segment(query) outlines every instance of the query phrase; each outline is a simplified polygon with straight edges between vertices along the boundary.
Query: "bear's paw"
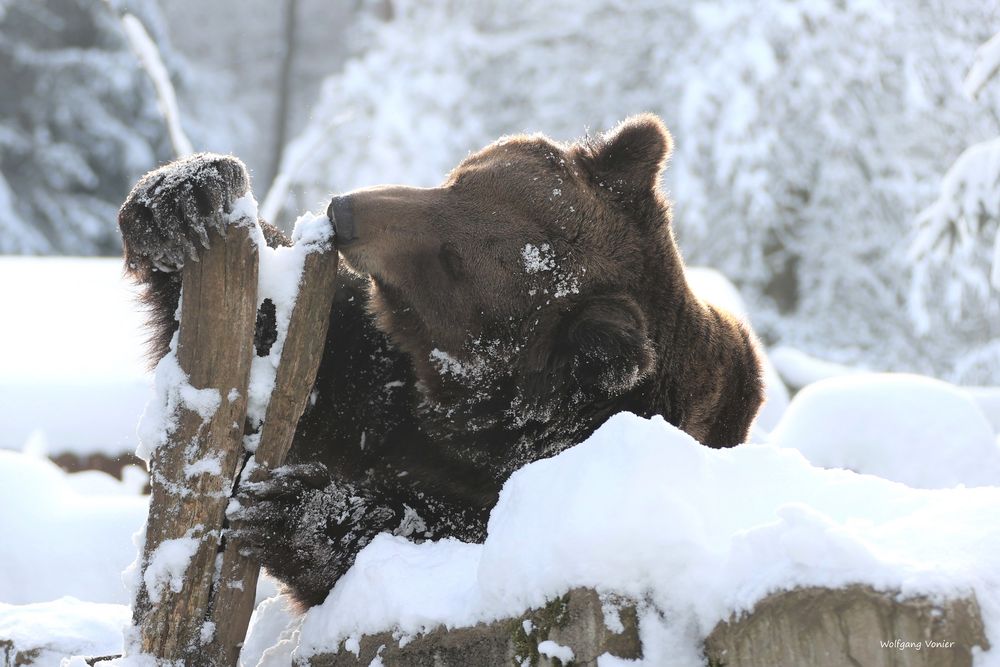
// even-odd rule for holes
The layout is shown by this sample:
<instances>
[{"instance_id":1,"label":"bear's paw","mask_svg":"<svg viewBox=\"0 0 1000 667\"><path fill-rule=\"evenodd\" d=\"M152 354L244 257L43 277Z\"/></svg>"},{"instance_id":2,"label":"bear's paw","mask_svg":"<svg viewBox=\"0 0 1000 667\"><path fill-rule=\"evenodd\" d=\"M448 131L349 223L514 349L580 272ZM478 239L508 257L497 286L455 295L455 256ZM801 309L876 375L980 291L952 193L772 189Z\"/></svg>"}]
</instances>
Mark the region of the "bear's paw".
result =
<instances>
[{"instance_id":1,"label":"bear's paw","mask_svg":"<svg viewBox=\"0 0 1000 667\"><path fill-rule=\"evenodd\" d=\"M123 240L128 271L142 281L153 271L177 272L188 258L197 261L199 248L208 248L210 230L223 232L234 202L248 192L250 179L245 165L235 157L209 153L199 153L170 163L146 174L133 188L119 212L118 220Z\"/></svg>"}]
</instances>

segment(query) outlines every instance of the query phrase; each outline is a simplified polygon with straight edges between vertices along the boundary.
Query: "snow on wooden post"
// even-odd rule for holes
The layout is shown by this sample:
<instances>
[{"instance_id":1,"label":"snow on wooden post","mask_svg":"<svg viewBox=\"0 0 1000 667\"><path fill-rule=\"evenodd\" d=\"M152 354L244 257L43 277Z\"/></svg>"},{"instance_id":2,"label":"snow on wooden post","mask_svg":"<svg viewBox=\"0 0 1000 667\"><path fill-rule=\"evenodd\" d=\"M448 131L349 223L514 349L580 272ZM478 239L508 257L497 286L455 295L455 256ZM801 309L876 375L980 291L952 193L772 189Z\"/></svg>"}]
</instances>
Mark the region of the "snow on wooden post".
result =
<instances>
[{"instance_id":1,"label":"snow on wooden post","mask_svg":"<svg viewBox=\"0 0 1000 667\"><path fill-rule=\"evenodd\" d=\"M156 382L166 384L163 439L154 450L150 461L152 494L133 616L142 653L188 665L203 665L203 647L212 629L204 624L210 605L218 552L233 473L242 461L242 443L257 305L258 246L250 231L257 221L227 219L205 227L225 230L225 236L213 231L199 261L187 262L182 271L182 300L175 360L172 353L161 362Z\"/></svg>"},{"instance_id":2,"label":"snow on wooden post","mask_svg":"<svg viewBox=\"0 0 1000 667\"><path fill-rule=\"evenodd\" d=\"M305 252L297 291L282 341L282 322L279 308L278 338L271 353L279 359L274 383L261 428L259 442L247 471L250 481L262 479L264 470L282 465L291 446L298 422L309 399L323 354L333 297L335 293L338 259L329 224L324 217L309 221L303 218L296 227L294 251ZM208 621L214 623L215 635L208 651L215 665L236 665L254 606L259 564L239 555L239 540L227 540L221 559L221 575Z\"/></svg>"}]
</instances>

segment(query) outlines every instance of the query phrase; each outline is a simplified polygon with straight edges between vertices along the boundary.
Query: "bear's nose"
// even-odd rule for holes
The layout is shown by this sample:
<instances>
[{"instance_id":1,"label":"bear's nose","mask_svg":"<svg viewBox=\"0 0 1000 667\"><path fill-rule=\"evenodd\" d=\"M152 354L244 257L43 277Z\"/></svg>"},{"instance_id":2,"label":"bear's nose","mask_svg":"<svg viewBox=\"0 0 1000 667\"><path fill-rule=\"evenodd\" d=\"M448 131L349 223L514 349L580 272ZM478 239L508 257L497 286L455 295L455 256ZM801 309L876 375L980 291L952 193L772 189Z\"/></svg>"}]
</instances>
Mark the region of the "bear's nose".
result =
<instances>
[{"instance_id":1,"label":"bear's nose","mask_svg":"<svg viewBox=\"0 0 1000 667\"><path fill-rule=\"evenodd\" d=\"M341 195L333 198L328 208L327 215L333 225L337 238L338 246L342 246L357 239L358 235L355 223L350 199L350 195Z\"/></svg>"}]
</instances>

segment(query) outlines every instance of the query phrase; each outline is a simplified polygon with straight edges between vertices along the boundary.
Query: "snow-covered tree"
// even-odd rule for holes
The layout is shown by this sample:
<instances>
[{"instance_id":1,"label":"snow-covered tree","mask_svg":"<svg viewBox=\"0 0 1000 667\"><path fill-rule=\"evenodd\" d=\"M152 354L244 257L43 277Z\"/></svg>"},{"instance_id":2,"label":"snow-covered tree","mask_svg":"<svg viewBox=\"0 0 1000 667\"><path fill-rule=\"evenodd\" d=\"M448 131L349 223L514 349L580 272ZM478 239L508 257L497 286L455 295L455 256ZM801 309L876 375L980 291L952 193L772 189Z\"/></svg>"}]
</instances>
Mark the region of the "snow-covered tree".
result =
<instances>
[{"instance_id":1,"label":"snow-covered tree","mask_svg":"<svg viewBox=\"0 0 1000 667\"><path fill-rule=\"evenodd\" d=\"M763 299L757 315L770 335L836 358L877 368L921 370L954 376L954 330L939 330L930 335L914 335L905 311L911 261L906 252L911 219L932 197L944 163L972 138L989 136L997 127L993 119L980 117L956 98L959 73L977 35L967 27L985 15L981 3L950 3L947 13L932 2L883 4L848 2L769 2L702 7L694 54L702 63L703 81L687 87L679 146L678 216L687 221L688 247L740 280ZM736 245L719 243L720 235L738 240Z\"/></svg>"},{"instance_id":2,"label":"snow-covered tree","mask_svg":"<svg viewBox=\"0 0 1000 667\"><path fill-rule=\"evenodd\" d=\"M4 78L0 122L0 252L63 252L77 254L112 253L118 246L115 216L118 203L132 180L170 154L151 88L121 36L118 20L101 0L12 0L0 18L0 70Z\"/></svg>"},{"instance_id":3,"label":"snow-covered tree","mask_svg":"<svg viewBox=\"0 0 1000 667\"><path fill-rule=\"evenodd\" d=\"M962 153L944 176L938 198L917 216L918 230L910 252L918 264L918 283L925 288L929 272L935 269L950 273L950 283L944 293L947 313L953 322L962 319L965 299L976 301L976 306L983 307L1000 287L1000 138L972 145ZM925 298L915 294L921 301L914 314L922 331L930 329Z\"/></svg>"},{"instance_id":4,"label":"snow-covered tree","mask_svg":"<svg viewBox=\"0 0 1000 667\"><path fill-rule=\"evenodd\" d=\"M938 197L916 217L916 232L909 251L915 265L910 300L911 314L919 331L926 334L939 327L958 329L971 338L968 351L959 357L958 364L962 373L983 381L995 381L995 369L1000 368L1000 272L1000 137L969 146L950 167L942 180ZM990 97L981 93L1000 68L1000 37L999 33L980 47L963 85L965 96L971 101L979 100L985 111L997 118L1000 111L1000 96Z\"/></svg>"},{"instance_id":5,"label":"snow-covered tree","mask_svg":"<svg viewBox=\"0 0 1000 667\"><path fill-rule=\"evenodd\" d=\"M0 8L0 155L0 253L116 254L120 246L115 220L117 208L139 175L173 154L152 84L125 39L118 13L126 3L97 0L4 0ZM172 50L155 0L128 1L128 10L140 18L162 50L167 66L180 88L201 80L185 68L184 59ZM201 119L207 104L184 114L196 140L207 135ZM226 124L216 121L220 136L226 136Z\"/></svg>"},{"instance_id":6,"label":"snow-covered tree","mask_svg":"<svg viewBox=\"0 0 1000 667\"><path fill-rule=\"evenodd\" d=\"M567 0L540 3L518 0L500 3L487 0L420 2L413 0L395 0L388 20L382 2L370 2L368 19L352 42L359 47L356 57L326 81L310 125L301 136L325 139L313 149L307 167L298 174L296 184L306 187L308 206L333 190L393 181L426 185L438 183L459 158L502 134L536 129L567 139L579 136L584 128L604 129L632 111L645 109L665 113L672 101L661 94L675 76L671 70L676 47L690 22L683 5L644 0L627 3Z\"/></svg>"}]
</instances>

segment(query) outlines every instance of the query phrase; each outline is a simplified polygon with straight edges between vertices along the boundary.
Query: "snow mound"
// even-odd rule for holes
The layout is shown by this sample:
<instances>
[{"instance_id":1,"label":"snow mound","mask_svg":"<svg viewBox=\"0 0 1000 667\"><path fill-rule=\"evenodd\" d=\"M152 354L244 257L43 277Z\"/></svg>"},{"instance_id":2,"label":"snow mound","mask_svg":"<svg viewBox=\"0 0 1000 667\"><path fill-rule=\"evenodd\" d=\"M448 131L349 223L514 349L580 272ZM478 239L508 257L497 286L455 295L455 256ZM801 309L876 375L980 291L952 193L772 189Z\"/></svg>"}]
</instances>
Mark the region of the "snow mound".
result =
<instances>
[{"instance_id":1,"label":"snow mound","mask_svg":"<svg viewBox=\"0 0 1000 667\"><path fill-rule=\"evenodd\" d=\"M364 551L322 605L309 611L299 626L296 654L301 657L334 650L345 640L392 628L402 637L438 626L455 627L514 616L580 585L650 600L666 615L648 614L641 619L648 664L664 664L649 637L673 636L674 663L683 654L699 665L699 642L716 623L734 611L747 610L770 592L802 586L841 586L858 582L911 595L954 596L976 591L991 643L1000 640L1000 531L994 519L1000 512L1000 488L919 490L871 476L814 467L798 452L767 445L748 445L726 450L709 450L658 417L648 420L624 413L613 417L583 444L519 470L509 479L491 516L485 545L471 545L449 540L419 544L381 534Z\"/></svg>"},{"instance_id":2,"label":"snow mound","mask_svg":"<svg viewBox=\"0 0 1000 667\"><path fill-rule=\"evenodd\" d=\"M60 667L63 658L74 655L96 656L118 654L122 651L123 628L131 621L131 611L124 605L83 602L72 597L64 597L50 602L18 606L0 603L0 639L10 640L19 651L40 649L39 654L29 663L35 667Z\"/></svg>"},{"instance_id":3,"label":"snow mound","mask_svg":"<svg viewBox=\"0 0 1000 667\"><path fill-rule=\"evenodd\" d=\"M963 484L967 486L1000 485L1000 450L991 424L974 399L966 392L945 382L921 376L901 374L862 374L826 379L807 386L795 397L777 428L771 433L771 442L781 447L800 450L813 465L829 468L844 468L885 478L919 488L947 488Z\"/></svg>"},{"instance_id":4,"label":"snow mound","mask_svg":"<svg viewBox=\"0 0 1000 667\"><path fill-rule=\"evenodd\" d=\"M68 451L116 455L136 449L135 427L147 399L151 382L144 363L143 313L136 301L136 289L123 278L121 259L16 258L0 257L0 284L19 287L4 290L4 309L22 323L17 326L0 326L0 444L1 449L19 449L32 434L40 432L49 445L52 454Z\"/></svg>"},{"instance_id":5,"label":"snow mound","mask_svg":"<svg viewBox=\"0 0 1000 667\"><path fill-rule=\"evenodd\" d=\"M995 431L1000 433L1000 387L993 386L991 387L965 387L963 388L978 405L992 425Z\"/></svg>"},{"instance_id":6,"label":"snow mound","mask_svg":"<svg viewBox=\"0 0 1000 667\"><path fill-rule=\"evenodd\" d=\"M800 388L825 379L858 374L866 372L864 369L860 369L820 359L793 347L779 345L771 349L770 358L780 375L792 388Z\"/></svg>"},{"instance_id":7,"label":"snow mound","mask_svg":"<svg viewBox=\"0 0 1000 667\"><path fill-rule=\"evenodd\" d=\"M148 496L126 495L124 489L109 493L103 492L114 486L109 475L99 483L94 481L95 473L89 472L85 482L66 474L49 461L0 449L0 564L0 601L17 605L55 600L67 595L97 603L126 603L128 599L120 574L135 557L135 547L130 536L143 526L148 508Z\"/></svg>"}]
</instances>

